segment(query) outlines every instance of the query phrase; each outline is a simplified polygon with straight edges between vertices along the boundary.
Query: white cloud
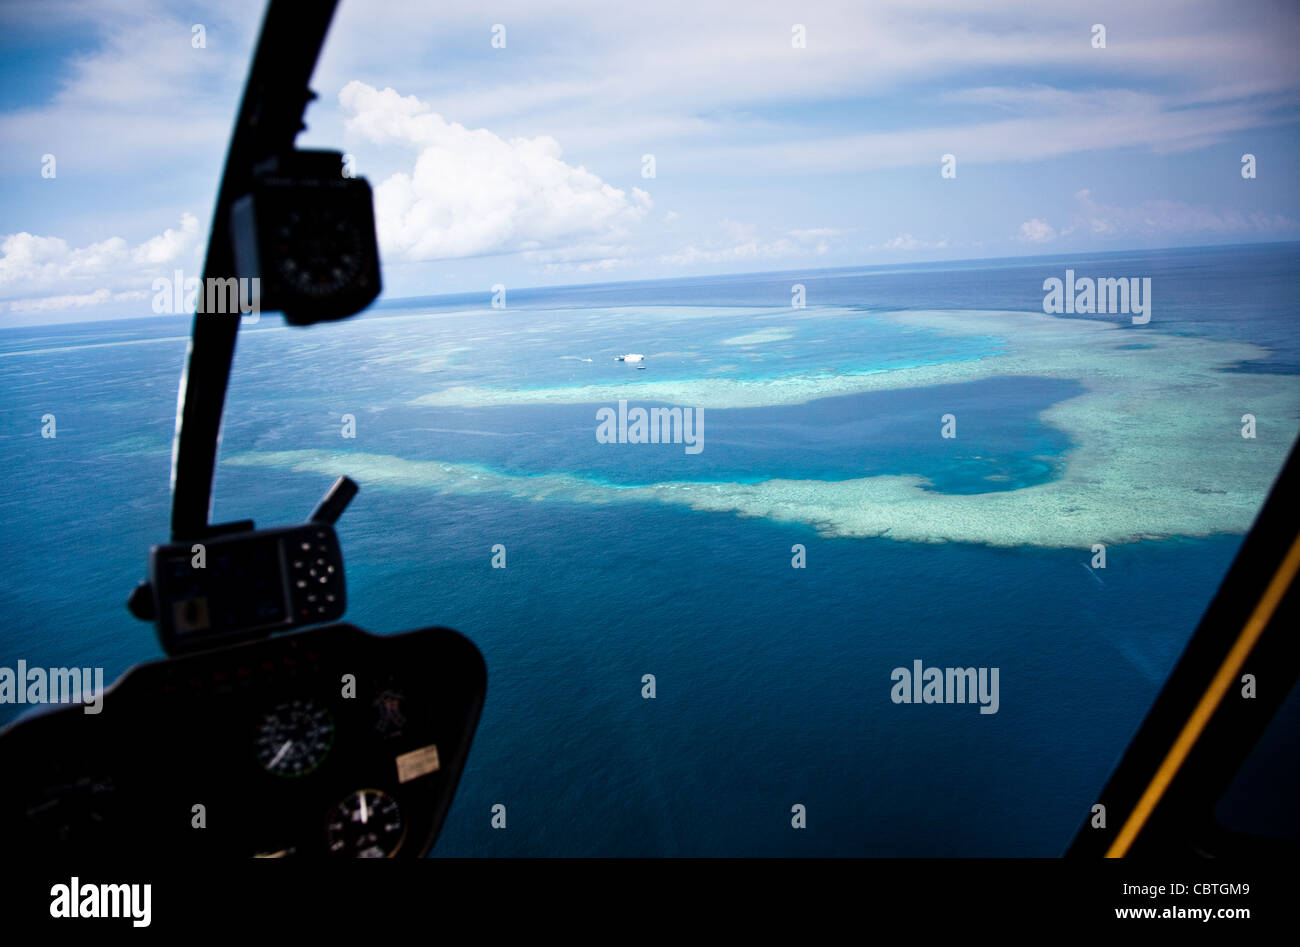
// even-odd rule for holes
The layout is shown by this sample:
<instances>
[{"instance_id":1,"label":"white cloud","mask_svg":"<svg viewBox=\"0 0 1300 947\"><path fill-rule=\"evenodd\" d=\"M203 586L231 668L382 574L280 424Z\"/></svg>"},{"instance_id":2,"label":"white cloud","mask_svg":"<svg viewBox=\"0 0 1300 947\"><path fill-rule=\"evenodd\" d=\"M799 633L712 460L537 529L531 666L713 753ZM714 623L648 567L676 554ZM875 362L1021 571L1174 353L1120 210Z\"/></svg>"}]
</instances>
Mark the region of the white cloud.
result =
<instances>
[{"instance_id":1,"label":"white cloud","mask_svg":"<svg viewBox=\"0 0 1300 947\"><path fill-rule=\"evenodd\" d=\"M107 288L101 288L91 293L76 295L66 295L16 300L9 302L9 309L14 312L60 311L98 306L108 302L140 301L149 298L149 293L142 291L126 291L112 294Z\"/></svg>"},{"instance_id":2,"label":"white cloud","mask_svg":"<svg viewBox=\"0 0 1300 947\"><path fill-rule=\"evenodd\" d=\"M0 138L7 146L0 154L0 169L28 173L32 155L55 154L60 178L75 171L162 171L171 175L200 163L219 167L261 15L256 0L239 0L207 7L191 6L181 10L163 0L107 1L94 3L51 2L26 11L15 10L9 23L0 20L0 30L31 26L22 20L35 20L38 35L62 34L80 48L63 62L58 77L47 90L34 85L28 91L42 95L38 104L0 114ZM193 48L191 26L205 24L207 48Z\"/></svg>"},{"instance_id":3,"label":"white cloud","mask_svg":"<svg viewBox=\"0 0 1300 947\"><path fill-rule=\"evenodd\" d=\"M70 247L64 239L21 232L0 237L0 300L7 300L11 311L75 308L144 298L154 278L179 263L197 265L201 236L198 218L185 213L178 229L169 228L133 247L120 237L114 237L80 248Z\"/></svg>"},{"instance_id":4,"label":"white cloud","mask_svg":"<svg viewBox=\"0 0 1300 947\"><path fill-rule=\"evenodd\" d=\"M182 216L181 226L179 230L168 228L161 234L147 240L132 251L132 262L138 265L159 264L169 263L177 259L186 251L195 247L200 236L197 218L187 213Z\"/></svg>"},{"instance_id":5,"label":"white cloud","mask_svg":"<svg viewBox=\"0 0 1300 947\"><path fill-rule=\"evenodd\" d=\"M1045 220L1038 218L1034 218L1021 224L1019 238L1022 242L1033 243L1046 243L1056 239L1057 234L1054 228Z\"/></svg>"},{"instance_id":6,"label":"white cloud","mask_svg":"<svg viewBox=\"0 0 1300 947\"><path fill-rule=\"evenodd\" d=\"M353 78L417 91L446 114L515 134L558 133L567 148L622 147L631 140L671 151L680 169L694 160L770 159L770 167L781 167L785 149L756 155L751 146L789 144L789 123L765 121L755 103L802 103L827 96L907 101L919 131L949 140L963 128L926 129L925 106L936 94L921 85L939 83L959 102L1039 122L1003 128L982 118L940 151L971 160L1018 160L994 145L1008 139L1031 157L1126 145L1193 147L1269 121L1294 100L1297 16L1286 4L1267 5L1244 19L1228 1L1187 6L1184 0L1089 0L1087 18L1110 26L1109 48L1093 50L1075 3L1055 7L1030 0L987 0L974 11L967 0L808 0L801 21L808 24L809 48L799 53L790 48L788 4L780 0L754 0L738 18L731 3L663 0L649 18L639 8L556 0L541 11L531 0L498 0L494 16L511 25L510 50L484 69L471 53L490 36L476 4L450 4L432 18L405 0L351 0L341 3L314 83L331 94ZM0 168L28 174L32 155L54 152L62 165L133 170L216 165L226 140L264 3L253 0L189 4L182 10L166 0L102 0L94 4L53 0L34 6L0 5L0 31L60 30L76 36L79 47L42 103L0 115ZM805 163L824 159L829 168L886 166L934 160L934 141L927 137L914 160L893 134L874 141L886 148L877 162L866 139L814 142L811 134L798 143ZM1101 91L1081 93L1010 86L1018 73L1031 82L1047 69L1085 75ZM312 126L337 122L336 111L321 102L309 113ZM191 48L191 23L207 26L207 49ZM1134 96L1107 84L1161 90ZM1009 76L1006 88L987 86L987 75ZM1231 104L1241 123L1208 106ZM1113 105L1116 127L1105 128Z\"/></svg>"},{"instance_id":7,"label":"white cloud","mask_svg":"<svg viewBox=\"0 0 1300 947\"><path fill-rule=\"evenodd\" d=\"M945 246L904 233L927 219L928 188L876 199L815 176L915 166L936 180L938 155L954 153L962 169L987 174L991 189L950 188L954 246L1002 245L1033 212L1051 216L1058 246L1069 233L1105 238L1196 230L1209 235L1296 234L1295 188L1282 187L1264 214L1250 201L1279 179L1240 188L1182 161L1190 176L1170 176L1167 196L1216 206L1152 201L1133 207L1011 209L989 196L1021 172L1015 165L1086 153L1096 156L1095 189L1127 177L1126 162L1219 144L1238 155L1289 135L1300 83L1295 64L1300 14L1294 4L1270 1L1243 18L1231 0L1093 0L1054 5L1026 0L867 0L804 0L797 18L808 26L808 49L790 48L791 7L786 0L750 0L742 17L724 0L660 0L650 15L635 5L593 5L590 0L495 0L492 20L510 24L510 50L494 50L479 7L452 3L432 18L405 0L344 0L311 83L323 97L308 109L301 146L352 150L377 189L386 263L516 252L519 258L500 261L500 278L513 283L533 272L652 268L662 262L847 260L864 249L902 254ZM52 248L55 278L35 286L32 274L0 283L0 300L34 294L80 298L123 288L95 260L127 258L127 273L170 255L166 233L142 245L137 220L175 220L194 198L210 206L265 0L200 1L180 7L170 0L49 0L39 5L0 4L0 31L52 57L48 69L13 91L16 105L0 113L0 171L9 186L0 211L10 230L64 235L81 249ZM390 268L389 291L422 293L478 280L487 262ZM853 227L865 219L895 238L870 248L810 230L782 232L784 208L819 208L803 225ZM359 90L402 89L361 119L335 95L355 81ZM738 235L694 226L726 215L751 216L762 228ZM1109 48L1092 49L1088 25L1107 23ZM39 157L57 156L58 180L39 179ZM658 155L658 181L639 177L644 153ZM207 49L191 47L190 25L207 25ZM131 243L93 242L102 234L122 234Z\"/></svg>"},{"instance_id":8,"label":"white cloud","mask_svg":"<svg viewBox=\"0 0 1300 947\"><path fill-rule=\"evenodd\" d=\"M936 241L927 241L916 238L911 233L903 233L880 244L867 246L867 250L900 250L907 251L916 250L945 249L949 247L949 242L946 237Z\"/></svg>"},{"instance_id":9,"label":"white cloud","mask_svg":"<svg viewBox=\"0 0 1300 947\"><path fill-rule=\"evenodd\" d=\"M563 162L559 143L550 137L504 139L485 129L471 130L443 118L414 96L403 97L389 87L381 91L355 80L339 93L348 131L377 146L406 146L418 152L411 173L394 173L375 188L377 227L383 253L409 262L551 249L625 237L654 205L649 193L634 187L629 195L584 168Z\"/></svg>"},{"instance_id":10,"label":"white cloud","mask_svg":"<svg viewBox=\"0 0 1300 947\"><path fill-rule=\"evenodd\" d=\"M529 50L540 50L540 68L518 69L501 62L440 78L414 74L404 87L425 89L447 114L500 127L566 130L566 146L652 142L662 148L666 142L739 141L745 130L764 130L755 103L802 103L827 97L895 100L916 95L920 82L955 90L973 77L1020 75L1031 81L1047 73L1086 76L1086 86L1135 85L1166 90L1157 100L1182 105L1234 101L1293 92L1297 16L1283 4L1265 5L1256 17L1242 18L1228 1L1187 5L1185 0L1088 0L1084 24L1080 3L1044 4L1035 0L986 0L975 8L966 0L805 0L798 19L808 27L808 49L791 50L789 4L783 0L751 0L737 17L734 4L696 0L660 0L652 18L635 5L594 5L588 0L554 0L541 9L531 0L496 0L493 16L511 25L511 37L528 36ZM477 7L451 4L435 19L412 16L404 2L372 0L341 6L336 32L343 51L324 70L333 79L383 75L383 82L394 83L393 70L407 69L449 38L458 50L488 41ZM1067 116L1076 103L1051 92L1038 97L1037 110ZM1103 21L1111 29L1106 51L1091 48L1088 26ZM1020 113L1022 104L987 91L979 103ZM768 125L764 139L779 141L790 137L789 128ZM390 51L381 73L368 52L378 47ZM1068 138L1070 149L1091 148L1087 136ZM1188 113L1180 126L1190 133L1198 117ZM1267 110L1255 101L1249 109L1258 118ZM679 168L686 159L679 147L672 147Z\"/></svg>"},{"instance_id":11,"label":"white cloud","mask_svg":"<svg viewBox=\"0 0 1300 947\"><path fill-rule=\"evenodd\" d=\"M540 266L546 273L580 273L611 270L627 264L629 248L625 245L594 244L589 243L548 250L526 251L521 256L526 263Z\"/></svg>"},{"instance_id":12,"label":"white cloud","mask_svg":"<svg viewBox=\"0 0 1300 947\"><path fill-rule=\"evenodd\" d=\"M1266 234L1297 230L1300 226L1294 219L1281 215L1231 210L1219 212L1202 205L1193 205L1180 201L1153 199L1128 207L1101 204L1094 200L1089 189L1085 189L1074 194L1079 207L1074 227L1102 237L1131 234L1147 236L1202 233L1219 235L1253 233Z\"/></svg>"},{"instance_id":13,"label":"white cloud","mask_svg":"<svg viewBox=\"0 0 1300 947\"><path fill-rule=\"evenodd\" d=\"M790 235L798 240L805 241L819 241L840 235L846 231L839 228L823 227L818 228L800 229L790 231Z\"/></svg>"},{"instance_id":14,"label":"white cloud","mask_svg":"<svg viewBox=\"0 0 1300 947\"><path fill-rule=\"evenodd\" d=\"M681 251L662 255L659 261L673 265L691 265L701 263L727 263L795 256L822 255L830 251L829 238L842 232L834 228L819 228L789 231L784 235L769 239L761 237L755 225L724 219L718 224L723 236L702 241L703 247L692 243Z\"/></svg>"},{"instance_id":15,"label":"white cloud","mask_svg":"<svg viewBox=\"0 0 1300 947\"><path fill-rule=\"evenodd\" d=\"M1257 103L1208 106L1201 108L1170 108L1156 96L1133 94L1065 94L1061 100L1074 103L1069 107L1047 112L1034 105L1029 114L940 124L799 139L789 135L760 142L721 141L683 147L676 160L694 170L720 171L739 167L772 175L862 171L898 167L937 167L940 154L955 154L960 165L1034 162L1075 154L1131 148L1162 154L1190 151L1217 143L1250 129L1283 124Z\"/></svg>"},{"instance_id":16,"label":"white cloud","mask_svg":"<svg viewBox=\"0 0 1300 947\"><path fill-rule=\"evenodd\" d=\"M600 258L578 262L549 262L544 265L544 271L548 273L574 273L603 272L613 270L625 264L625 260L615 257Z\"/></svg>"},{"instance_id":17,"label":"white cloud","mask_svg":"<svg viewBox=\"0 0 1300 947\"><path fill-rule=\"evenodd\" d=\"M1300 229L1296 220L1281 214L1245 213L1234 210L1218 211L1206 206L1165 199L1150 199L1133 206L1108 205L1096 201L1088 188L1075 193L1076 209L1069 224L1057 231L1045 219L1035 218L1020 224L1018 239L1023 243L1042 244L1076 233L1104 239L1128 236L1153 237L1187 235L1212 236L1290 234Z\"/></svg>"}]
</instances>

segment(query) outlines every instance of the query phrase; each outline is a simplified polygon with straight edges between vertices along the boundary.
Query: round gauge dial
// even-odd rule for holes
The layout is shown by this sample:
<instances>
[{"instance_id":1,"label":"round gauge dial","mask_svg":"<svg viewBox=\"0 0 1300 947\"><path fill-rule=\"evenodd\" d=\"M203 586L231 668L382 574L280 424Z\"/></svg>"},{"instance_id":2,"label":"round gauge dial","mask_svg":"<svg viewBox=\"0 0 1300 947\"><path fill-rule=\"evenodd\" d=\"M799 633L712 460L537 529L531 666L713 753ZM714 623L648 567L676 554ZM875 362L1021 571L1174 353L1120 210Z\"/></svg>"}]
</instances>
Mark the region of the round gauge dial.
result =
<instances>
[{"instance_id":1,"label":"round gauge dial","mask_svg":"<svg viewBox=\"0 0 1300 947\"><path fill-rule=\"evenodd\" d=\"M326 824L328 850L331 855L366 858L384 858L393 856L405 836L405 826L399 807L393 798L380 790L364 789L351 795L332 810Z\"/></svg>"},{"instance_id":2,"label":"round gauge dial","mask_svg":"<svg viewBox=\"0 0 1300 947\"><path fill-rule=\"evenodd\" d=\"M289 210L274 231L274 253L280 278L293 292L308 296L327 296L349 287L364 271L364 240L355 223L346 216L325 207Z\"/></svg>"},{"instance_id":3,"label":"round gauge dial","mask_svg":"<svg viewBox=\"0 0 1300 947\"><path fill-rule=\"evenodd\" d=\"M33 799L24 809L25 816L46 841L57 839L61 843L93 843L111 828L116 788L112 776L77 776L46 787L38 799Z\"/></svg>"},{"instance_id":4,"label":"round gauge dial","mask_svg":"<svg viewBox=\"0 0 1300 947\"><path fill-rule=\"evenodd\" d=\"M257 759L263 768L274 775L290 777L306 775L316 769L332 746L334 735L333 721L327 709L309 700L297 699L278 705L263 715L258 724L255 745Z\"/></svg>"}]
</instances>

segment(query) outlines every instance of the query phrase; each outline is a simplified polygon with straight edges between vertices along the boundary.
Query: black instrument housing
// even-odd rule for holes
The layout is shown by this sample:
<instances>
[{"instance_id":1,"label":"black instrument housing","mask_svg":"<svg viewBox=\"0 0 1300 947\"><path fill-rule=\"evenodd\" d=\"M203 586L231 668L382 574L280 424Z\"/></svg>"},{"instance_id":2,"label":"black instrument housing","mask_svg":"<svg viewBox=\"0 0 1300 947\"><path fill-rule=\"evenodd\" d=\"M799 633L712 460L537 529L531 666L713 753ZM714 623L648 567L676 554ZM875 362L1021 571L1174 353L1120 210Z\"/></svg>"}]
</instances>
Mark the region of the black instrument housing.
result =
<instances>
[{"instance_id":1,"label":"black instrument housing","mask_svg":"<svg viewBox=\"0 0 1300 947\"><path fill-rule=\"evenodd\" d=\"M125 853L179 858L338 857L350 854L330 849L326 822L339 804L360 789L382 792L398 804L404 837L390 857L418 857L429 853L448 811L467 756L485 697L486 669L477 647L458 633L438 626L394 635L375 635L342 623L135 666L104 692L97 714L76 703L20 719L0 732L5 777L0 783L0 836L9 855L23 859ZM254 752L258 729L269 713L295 699L324 709L333 723L332 744L317 767L305 775L283 776L267 771Z\"/></svg>"},{"instance_id":2,"label":"black instrument housing","mask_svg":"<svg viewBox=\"0 0 1300 947\"><path fill-rule=\"evenodd\" d=\"M341 152L296 150L266 161L255 173L252 190L231 204L231 237L236 272L241 279L257 279L260 292L253 294L257 311L281 311L289 324L300 325L345 318L362 310L378 296L382 288L371 189L366 179L347 176ZM317 272L339 273L336 283L323 283L305 276L308 264ZM304 274L306 283L289 279L287 267Z\"/></svg>"}]
</instances>

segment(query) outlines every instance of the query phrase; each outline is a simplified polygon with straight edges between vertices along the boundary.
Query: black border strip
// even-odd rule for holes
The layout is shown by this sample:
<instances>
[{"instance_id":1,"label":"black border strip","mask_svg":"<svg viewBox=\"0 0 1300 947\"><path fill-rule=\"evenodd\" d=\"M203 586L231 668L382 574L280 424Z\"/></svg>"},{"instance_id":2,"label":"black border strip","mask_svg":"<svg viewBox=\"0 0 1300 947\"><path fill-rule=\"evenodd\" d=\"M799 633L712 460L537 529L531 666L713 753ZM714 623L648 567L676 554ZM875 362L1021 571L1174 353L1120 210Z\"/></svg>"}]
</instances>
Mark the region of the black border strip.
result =
<instances>
[{"instance_id":1,"label":"black border strip","mask_svg":"<svg viewBox=\"0 0 1300 947\"><path fill-rule=\"evenodd\" d=\"M1296 681L1300 660L1294 628L1299 627L1297 583L1291 582L1271 612L1260 606L1300 534L1300 505L1294 501L1300 482L1300 448L1295 445L1233 564L1175 668L1096 802L1105 806L1106 826L1093 827L1094 813L1088 812L1066 855L1071 856L1283 854L1290 847L1270 840L1234 836L1218 828L1212 810ZM1256 697L1244 700L1239 676L1230 687L1129 846L1115 845L1120 833L1236 645L1253 617L1266 623L1240 670L1256 677Z\"/></svg>"}]
</instances>

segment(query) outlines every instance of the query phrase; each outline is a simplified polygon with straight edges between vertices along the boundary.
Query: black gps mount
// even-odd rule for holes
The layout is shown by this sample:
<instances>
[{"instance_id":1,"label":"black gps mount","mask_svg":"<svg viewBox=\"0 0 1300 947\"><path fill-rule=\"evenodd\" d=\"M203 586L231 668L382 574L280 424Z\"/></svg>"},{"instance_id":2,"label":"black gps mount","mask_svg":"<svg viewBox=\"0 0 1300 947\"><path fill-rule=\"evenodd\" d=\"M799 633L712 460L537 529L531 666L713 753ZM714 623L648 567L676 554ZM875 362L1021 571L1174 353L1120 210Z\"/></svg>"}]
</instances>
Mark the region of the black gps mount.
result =
<instances>
[{"instance_id":1,"label":"black gps mount","mask_svg":"<svg viewBox=\"0 0 1300 947\"><path fill-rule=\"evenodd\" d=\"M359 489L350 478L340 476L303 525L256 531L251 521L230 524L202 538L153 546L149 556L149 579L139 585L128 601L128 607L137 618L155 622L161 646L170 655L202 650L297 627L341 618L346 608L346 586L340 545L333 525Z\"/></svg>"}]
</instances>

